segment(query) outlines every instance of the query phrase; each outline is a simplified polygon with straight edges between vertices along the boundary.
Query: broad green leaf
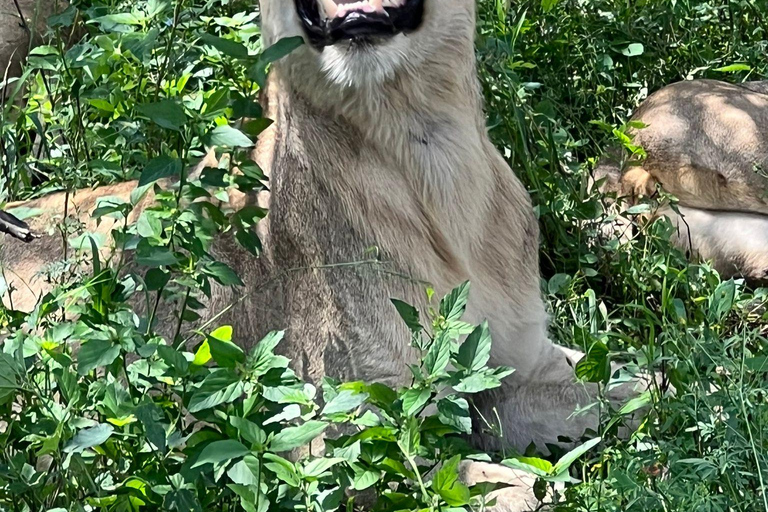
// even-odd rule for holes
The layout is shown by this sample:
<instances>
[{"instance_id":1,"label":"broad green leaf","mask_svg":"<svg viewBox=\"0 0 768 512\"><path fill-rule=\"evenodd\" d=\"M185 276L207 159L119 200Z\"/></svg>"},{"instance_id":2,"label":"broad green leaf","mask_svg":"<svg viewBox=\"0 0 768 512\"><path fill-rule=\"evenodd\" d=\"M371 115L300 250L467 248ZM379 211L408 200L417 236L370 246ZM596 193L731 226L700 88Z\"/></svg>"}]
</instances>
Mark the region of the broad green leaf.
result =
<instances>
[{"instance_id":1,"label":"broad green leaf","mask_svg":"<svg viewBox=\"0 0 768 512\"><path fill-rule=\"evenodd\" d=\"M446 375L446 369L450 361L451 355L452 341L444 334L437 337L433 342L424 358L424 370L427 374L428 378L432 379Z\"/></svg>"},{"instance_id":2,"label":"broad green leaf","mask_svg":"<svg viewBox=\"0 0 768 512\"><path fill-rule=\"evenodd\" d=\"M202 366L208 363L212 358L211 354L210 345L206 339L196 350L192 364L198 366Z\"/></svg>"},{"instance_id":3,"label":"broad green leaf","mask_svg":"<svg viewBox=\"0 0 768 512\"><path fill-rule=\"evenodd\" d=\"M420 332L423 328L420 323L418 310L414 307L402 301L395 299L391 299L391 301L410 330L414 332Z\"/></svg>"},{"instance_id":4,"label":"broad green leaf","mask_svg":"<svg viewBox=\"0 0 768 512\"><path fill-rule=\"evenodd\" d=\"M554 466L551 473L556 476L566 472L575 461L599 444L602 440L602 438L598 437L587 442L569 452L559 459L557 463Z\"/></svg>"},{"instance_id":5,"label":"broad green leaf","mask_svg":"<svg viewBox=\"0 0 768 512\"><path fill-rule=\"evenodd\" d=\"M470 282L466 282L454 289L445 297L441 301L439 310L441 315L448 321L459 321L463 315L467 305L470 289Z\"/></svg>"},{"instance_id":6,"label":"broad green leaf","mask_svg":"<svg viewBox=\"0 0 768 512\"><path fill-rule=\"evenodd\" d=\"M518 469L543 478L549 477L552 473L554 465L548 461L543 459L531 457L516 457L511 459L506 459L501 463L504 465L514 469Z\"/></svg>"},{"instance_id":7,"label":"broad green leaf","mask_svg":"<svg viewBox=\"0 0 768 512\"><path fill-rule=\"evenodd\" d=\"M206 141L207 145L211 146L232 148L241 147L245 147L245 148L253 146L253 143L250 138L237 129L227 125L215 127L206 137Z\"/></svg>"},{"instance_id":8,"label":"broad green leaf","mask_svg":"<svg viewBox=\"0 0 768 512\"><path fill-rule=\"evenodd\" d=\"M265 462L264 466L275 474L278 479L286 483L292 487L298 487L301 481L298 473L295 468L294 464L283 458L271 453L265 453L264 458Z\"/></svg>"},{"instance_id":9,"label":"broad green leaf","mask_svg":"<svg viewBox=\"0 0 768 512\"><path fill-rule=\"evenodd\" d=\"M204 448L193 466L193 468L208 464L218 465L224 463L228 463L233 460L249 455L251 452L247 447L235 440L222 440L212 442Z\"/></svg>"},{"instance_id":10,"label":"broad green leaf","mask_svg":"<svg viewBox=\"0 0 768 512\"><path fill-rule=\"evenodd\" d=\"M147 239L142 239L139 243L136 250L136 262L140 265L150 267L170 266L176 264L178 261L176 256L170 248L151 245Z\"/></svg>"},{"instance_id":11,"label":"broad green leaf","mask_svg":"<svg viewBox=\"0 0 768 512\"><path fill-rule=\"evenodd\" d=\"M265 444L267 440L267 436L260 426L253 422L247 419L238 417L230 417L230 424L237 429L240 436L246 441L258 447L259 448Z\"/></svg>"},{"instance_id":12,"label":"broad green leaf","mask_svg":"<svg viewBox=\"0 0 768 512\"><path fill-rule=\"evenodd\" d=\"M420 448L421 440L421 434L419 428L419 422L417 418L411 416L402 427L399 434L397 443L402 452L409 458L417 456Z\"/></svg>"},{"instance_id":13,"label":"broad green leaf","mask_svg":"<svg viewBox=\"0 0 768 512\"><path fill-rule=\"evenodd\" d=\"M287 37L281 39L268 48L261 54L260 59L262 62L273 63L283 58L304 44L303 38L299 36L295 37Z\"/></svg>"},{"instance_id":14,"label":"broad green leaf","mask_svg":"<svg viewBox=\"0 0 768 512\"><path fill-rule=\"evenodd\" d=\"M470 496L470 489L459 481L459 466L461 459L461 455L457 455L446 461L445 461L433 480L432 487L448 505L457 507L469 504Z\"/></svg>"},{"instance_id":15,"label":"broad green leaf","mask_svg":"<svg viewBox=\"0 0 768 512\"><path fill-rule=\"evenodd\" d=\"M112 364L120 354L121 349L119 345L114 345L110 340L92 340L82 344L78 353L78 374L85 375L98 368Z\"/></svg>"},{"instance_id":16,"label":"broad green leaf","mask_svg":"<svg viewBox=\"0 0 768 512\"><path fill-rule=\"evenodd\" d=\"M188 489L182 489L178 490L173 490L164 496L163 509L166 510L180 512L202 512L202 508L194 492Z\"/></svg>"},{"instance_id":17,"label":"broad green leaf","mask_svg":"<svg viewBox=\"0 0 768 512\"><path fill-rule=\"evenodd\" d=\"M611 370L609 351L606 345L598 341L594 341L588 352L576 366L575 373L578 378L587 382L605 382L610 378Z\"/></svg>"},{"instance_id":18,"label":"broad green leaf","mask_svg":"<svg viewBox=\"0 0 768 512\"><path fill-rule=\"evenodd\" d=\"M214 36L206 33L202 35L200 39L202 43L214 47L220 52L228 56L240 59L248 57L248 49L243 44L230 40Z\"/></svg>"},{"instance_id":19,"label":"broad green leaf","mask_svg":"<svg viewBox=\"0 0 768 512\"><path fill-rule=\"evenodd\" d=\"M620 52L624 55L629 57L633 57L642 55L645 51L643 43L631 43L625 48Z\"/></svg>"},{"instance_id":20,"label":"broad green leaf","mask_svg":"<svg viewBox=\"0 0 768 512\"><path fill-rule=\"evenodd\" d=\"M432 394L431 390L427 388L413 388L408 390L403 394L402 398L403 414L407 416L413 416L419 413L429 400Z\"/></svg>"},{"instance_id":21,"label":"broad green leaf","mask_svg":"<svg viewBox=\"0 0 768 512\"><path fill-rule=\"evenodd\" d=\"M80 453L87 449L101 445L105 442L112 436L114 429L111 425L104 424L100 424L93 427L87 428L79 431L75 437L68 442L64 448L64 452L69 453Z\"/></svg>"},{"instance_id":22,"label":"broad green leaf","mask_svg":"<svg viewBox=\"0 0 768 512\"><path fill-rule=\"evenodd\" d=\"M454 395L451 395L439 400L437 404L438 414L439 420L444 424L448 425L456 429L458 433L471 434L472 428L472 423L468 403L465 399Z\"/></svg>"},{"instance_id":23,"label":"broad green leaf","mask_svg":"<svg viewBox=\"0 0 768 512\"><path fill-rule=\"evenodd\" d=\"M258 458L250 454L247 455L241 460L237 462L227 471L227 475L234 483L247 486L259 484L260 466Z\"/></svg>"},{"instance_id":24,"label":"broad green leaf","mask_svg":"<svg viewBox=\"0 0 768 512\"><path fill-rule=\"evenodd\" d=\"M270 449L275 452L285 452L304 445L308 443L323 433L328 426L327 422L313 420L307 422L300 426L286 428L279 432L272 440L269 445Z\"/></svg>"},{"instance_id":25,"label":"broad green leaf","mask_svg":"<svg viewBox=\"0 0 768 512\"><path fill-rule=\"evenodd\" d=\"M205 264L204 270L205 274L211 277L220 284L224 286L243 286L244 284L242 280L232 268L223 262L209 262Z\"/></svg>"},{"instance_id":26,"label":"broad green leaf","mask_svg":"<svg viewBox=\"0 0 768 512\"><path fill-rule=\"evenodd\" d=\"M181 131L187 121L187 116L182 106L174 100L164 100L159 102L145 105L140 105L136 107L137 111L142 115L148 118L156 124L164 128L175 131Z\"/></svg>"},{"instance_id":27,"label":"broad green leaf","mask_svg":"<svg viewBox=\"0 0 768 512\"><path fill-rule=\"evenodd\" d=\"M228 368L234 368L239 364L243 364L246 358L245 353L237 345L230 341L222 341L210 335L206 340L210 348L210 354L219 367Z\"/></svg>"},{"instance_id":28,"label":"broad green leaf","mask_svg":"<svg viewBox=\"0 0 768 512\"><path fill-rule=\"evenodd\" d=\"M224 371L216 371L207 376L201 384L193 393L190 399L189 407L189 411L193 413L214 407L224 403L228 403L233 401L241 396L244 388L239 376L230 370Z\"/></svg>"},{"instance_id":29,"label":"broad green leaf","mask_svg":"<svg viewBox=\"0 0 768 512\"><path fill-rule=\"evenodd\" d=\"M10 399L15 393L18 387L18 382L17 378L18 372L18 366L15 359L9 354L0 353L0 404L4 403Z\"/></svg>"},{"instance_id":30,"label":"broad green leaf","mask_svg":"<svg viewBox=\"0 0 768 512\"><path fill-rule=\"evenodd\" d=\"M302 472L306 477L316 478L320 477L331 468L342 462L346 462L346 459L338 457L332 458L319 458L309 462L303 467Z\"/></svg>"},{"instance_id":31,"label":"broad green leaf","mask_svg":"<svg viewBox=\"0 0 768 512\"><path fill-rule=\"evenodd\" d=\"M371 487L377 483L381 479L382 475L381 471L370 469L354 473L352 488L357 491L362 491Z\"/></svg>"},{"instance_id":32,"label":"broad green leaf","mask_svg":"<svg viewBox=\"0 0 768 512\"><path fill-rule=\"evenodd\" d=\"M160 179L173 176L180 176L182 169L182 163L180 159L166 155L161 155L149 161L141 174L138 186L141 187L152 183Z\"/></svg>"},{"instance_id":33,"label":"broad green leaf","mask_svg":"<svg viewBox=\"0 0 768 512\"><path fill-rule=\"evenodd\" d=\"M161 454L165 454L167 450L166 433L162 423L161 422L162 416L156 405L152 403L148 403L136 409L135 415L142 424L148 440Z\"/></svg>"},{"instance_id":34,"label":"broad green leaf","mask_svg":"<svg viewBox=\"0 0 768 512\"><path fill-rule=\"evenodd\" d=\"M732 73L744 71L750 71L753 69L748 64L740 63L733 64L714 69L713 71L725 73Z\"/></svg>"},{"instance_id":35,"label":"broad green leaf","mask_svg":"<svg viewBox=\"0 0 768 512\"><path fill-rule=\"evenodd\" d=\"M343 390L331 400L327 403L322 412L322 414L327 415L341 413L347 413L355 409L364 403L368 396L366 393L361 393L350 390Z\"/></svg>"},{"instance_id":36,"label":"broad green leaf","mask_svg":"<svg viewBox=\"0 0 768 512\"><path fill-rule=\"evenodd\" d=\"M481 325L477 326L461 345L456 358L457 363L463 367L473 372L481 370L488 362L490 358L491 346L491 337L489 327L487 322L483 322Z\"/></svg>"}]
</instances>

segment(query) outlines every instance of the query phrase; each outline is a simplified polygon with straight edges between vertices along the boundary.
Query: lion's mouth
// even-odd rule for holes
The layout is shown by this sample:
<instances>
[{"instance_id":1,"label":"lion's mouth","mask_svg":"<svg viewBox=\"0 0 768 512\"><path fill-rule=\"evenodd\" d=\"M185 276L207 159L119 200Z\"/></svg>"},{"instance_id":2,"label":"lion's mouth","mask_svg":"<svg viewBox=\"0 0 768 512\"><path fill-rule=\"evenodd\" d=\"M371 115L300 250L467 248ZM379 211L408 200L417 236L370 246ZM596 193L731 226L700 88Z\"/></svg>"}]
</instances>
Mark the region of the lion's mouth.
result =
<instances>
[{"instance_id":1,"label":"lion's mouth","mask_svg":"<svg viewBox=\"0 0 768 512\"><path fill-rule=\"evenodd\" d=\"M331 45L343 40L362 40L375 41L376 39L414 31L419 27L422 21L424 8L424 0L295 0L296 8L311 43L318 48Z\"/></svg>"}]
</instances>

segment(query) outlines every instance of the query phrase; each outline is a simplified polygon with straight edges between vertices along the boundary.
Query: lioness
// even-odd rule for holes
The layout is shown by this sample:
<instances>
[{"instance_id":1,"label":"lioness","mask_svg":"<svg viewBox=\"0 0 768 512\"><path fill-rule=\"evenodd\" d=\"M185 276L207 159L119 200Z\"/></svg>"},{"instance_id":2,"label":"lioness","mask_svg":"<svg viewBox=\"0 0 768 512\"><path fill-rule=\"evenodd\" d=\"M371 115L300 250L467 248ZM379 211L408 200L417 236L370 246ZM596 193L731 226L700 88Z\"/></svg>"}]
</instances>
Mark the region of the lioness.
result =
<instances>
[{"instance_id":1,"label":"lioness","mask_svg":"<svg viewBox=\"0 0 768 512\"><path fill-rule=\"evenodd\" d=\"M768 81L732 84L711 80L695 80L676 83L663 88L644 101L631 119L646 126L633 130L634 143L644 148L648 158L639 163L629 161L622 169L605 161L598 170L598 178L607 178L606 189L612 188L634 198L656 194L657 184L679 199L679 213L664 205L656 214L668 216L677 229L673 239L681 248L705 259L712 259L719 272L726 277L741 275L756 281L768 280Z\"/></svg>"},{"instance_id":2,"label":"lioness","mask_svg":"<svg viewBox=\"0 0 768 512\"><path fill-rule=\"evenodd\" d=\"M262 0L263 35L268 45L288 36L302 36L307 43L275 66L270 77L268 116L275 120L271 133L260 142L257 154L262 167L270 173L271 195L258 198L271 211L263 226L264 256L257 262L225 239L216 244L224 259L239 271L252 295L237 301L226 322L234 324L240 342L247 345L268 329L287 328L287 342L283 347L301 375L317 382L324 374L345 379L367 379L402 385L408 381L407 365L413 358L408 333L389 298L401 298L426 309L425 280L441 295L466 280L473 282L467 321L489 321L494 339L491 364L513 366L516 370L500 390L485 396L478 405L489 422L499 416L505 442L521 450L532 442L543 448L563 436L575 439L597 423L594 414L573 415L575 409L592 401L588 387L574 381L573 362L579 355L554 345L547 337L547 315L539 290L538 229L528 193L487 137L474 58L475 0L365 0L358 2L326 0ZM2 258L11 277L18 262L33 261L36 266L50 258L49 247L57 241L46 238L31 246L3 243ZM213 314L236 301L229 291L217 290L208 307ZM377 247L384 268L356 264L371 246ZM64 199L53 197L29 206L60 209ZM79 193L74 202L85 204L101 191ZM495 446L495 439L478 433L476 443Z\"/></svg>"}]
</instances>

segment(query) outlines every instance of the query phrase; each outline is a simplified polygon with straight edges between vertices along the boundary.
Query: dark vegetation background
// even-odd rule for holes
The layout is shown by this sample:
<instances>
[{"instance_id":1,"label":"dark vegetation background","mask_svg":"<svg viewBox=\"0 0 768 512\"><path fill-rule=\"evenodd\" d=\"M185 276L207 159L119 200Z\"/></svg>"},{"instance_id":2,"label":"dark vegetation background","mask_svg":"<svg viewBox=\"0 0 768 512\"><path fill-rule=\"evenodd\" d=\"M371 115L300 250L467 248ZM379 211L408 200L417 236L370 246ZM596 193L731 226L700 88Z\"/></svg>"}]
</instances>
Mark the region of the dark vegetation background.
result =
<instances>
[{"instance_id":1,"label":"dark vegetation background","mask_svg":"<svg viewBox=\"0 0 768 512\"><path fill-rule=\"evenodd\" d=\"M768 476L768 356L766 292L721 279L705 264L691 264L667 242L669 226L663 220L647 226L626 244L599 234L613 219L602 198L587 190L588 177L602 151L622 144L623 124L646 95L676 80L707 77L739 82L768 78L767 1L569 0L522 1L482 0L479 4L477 53L491 136L533 195L542 231L542 289L551 307L553 337L588 353L578 375L607 387L626 377L608 372L610 361L626 361L629 369L663 373L666 381L618 411L601 403L600 448L554 465L560 453L545 459L494 453L540 478L539 490L567 480L555 493L561 511L768 511L765 481ZM417 421L419 411L436 399L444 369L435 368L435 345L424 344L423 378L404 390L327 382L322 393L336 408L320 410L312 390L284 370L286 362L270 355L279 336L266 340L254 354L243 354L227 343L227 328L203 333L195 352L185 353L184 339L159 340L129 315L124 298L136 287L91 257L86 243L79 260L89 262L90 274L55 271L48 275L62 286L28 319L42 334L20 332L22 317L12 312L0 313L0 325L13 335L0 357L0 406L3 412L0 506L8 510L267 510L269 506L317 511L359 507L342 489L375 490L378 510L469 510L470 491L455 483L456 458L469 456L452 435L466 430L467 401L442 402L441 415ZM231 148L249 145L265 126L255 100L269 62L290 50L290 45L265 53L259 42L258 15L251 2L223 0L149 0L136 2L81 0L50 20L44 46L34 51L21 81L8 84L0 124L1 158L0 202L140 177L146 182L182 172L211 141ZM259 251L250 227L264 212L181 212L177 206L201 191L161 191L159 206L128 233L141 249L147 272L141 276L152 293L171 293L190 301L183 314L191 320L210 280L235 285L238 280L193 242L197 233L228 229L255 252ZM332 423L353 423L361 432L332 446L328 457L292 464L277 454L305 443ZM446 299L436 318L423 322L436 338L456 327L445 319L462 311L462 291ZM247 151L233 151L232 161L194 185L218 195L229 184L229 165L245 161ZM651 410L629 441L616 437L624 416L645 406ZM415 456L446 462L447 470L430 481ZM58 228L64 240L83 240L81 226L64 221ZM235 185L244 189L262 187L257 169ZM103 204L99 216L130 211L131 204ZM379 420L352 412L364 402L377 408ZM489 386L501 375L477 365ZM86 351L75 358L71 347L81 341ZM87 322L73 320L70 311L79 312ZM473 488L474 510L481 489ZM460 368L460 355L449 355Z\"/></svg>"}]
</instances>

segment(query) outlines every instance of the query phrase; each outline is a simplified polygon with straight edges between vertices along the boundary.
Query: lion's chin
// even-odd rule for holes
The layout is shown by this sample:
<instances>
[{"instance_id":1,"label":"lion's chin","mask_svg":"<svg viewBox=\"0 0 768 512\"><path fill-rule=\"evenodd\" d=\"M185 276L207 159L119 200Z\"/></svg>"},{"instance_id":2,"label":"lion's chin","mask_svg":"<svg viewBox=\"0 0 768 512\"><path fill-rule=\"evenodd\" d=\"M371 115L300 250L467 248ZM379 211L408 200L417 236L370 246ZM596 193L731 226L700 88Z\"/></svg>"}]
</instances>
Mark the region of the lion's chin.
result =
<instances>
[{"instance_id":1,"label":"lion's chin","mask_svg":"<svg viewBox=\"0 0 768 512\"><path fill-rule=\"evenodd\" d=\"M417 30L422 23L424 12L424 0L294 0L297 12L310 42L315 47L319 49L344 41L362 41L370 44L374 44L402 33L408 33Z\"/></svg>"}]
</instances>

